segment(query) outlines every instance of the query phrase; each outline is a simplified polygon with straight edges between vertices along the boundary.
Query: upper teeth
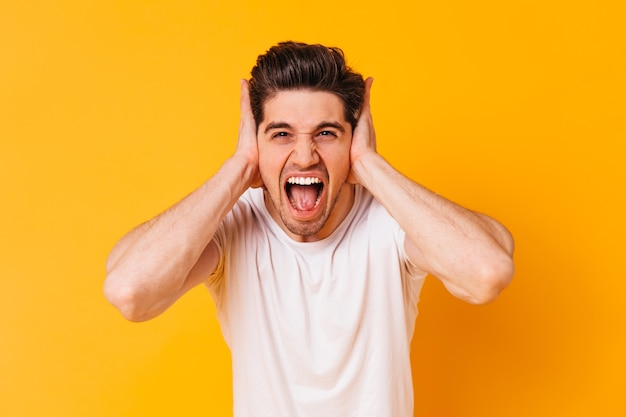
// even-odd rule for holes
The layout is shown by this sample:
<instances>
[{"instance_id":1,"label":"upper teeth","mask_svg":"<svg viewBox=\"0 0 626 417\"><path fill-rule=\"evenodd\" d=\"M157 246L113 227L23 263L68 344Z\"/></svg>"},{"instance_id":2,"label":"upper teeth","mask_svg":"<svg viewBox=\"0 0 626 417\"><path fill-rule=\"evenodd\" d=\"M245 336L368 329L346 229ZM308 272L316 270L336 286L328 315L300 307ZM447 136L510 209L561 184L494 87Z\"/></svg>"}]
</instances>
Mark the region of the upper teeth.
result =
<instances>
[{"instance_id":1,"label":"upper teeth","mask_svg":"<svg viewBox=\"0 0 626 417\"><path fill-rule=\"evenodd\" d=\"M311 177L290 177L287 181L289 184L304 185L318 184L322 182L319 178Z\"/></svg>"}]
</instances>

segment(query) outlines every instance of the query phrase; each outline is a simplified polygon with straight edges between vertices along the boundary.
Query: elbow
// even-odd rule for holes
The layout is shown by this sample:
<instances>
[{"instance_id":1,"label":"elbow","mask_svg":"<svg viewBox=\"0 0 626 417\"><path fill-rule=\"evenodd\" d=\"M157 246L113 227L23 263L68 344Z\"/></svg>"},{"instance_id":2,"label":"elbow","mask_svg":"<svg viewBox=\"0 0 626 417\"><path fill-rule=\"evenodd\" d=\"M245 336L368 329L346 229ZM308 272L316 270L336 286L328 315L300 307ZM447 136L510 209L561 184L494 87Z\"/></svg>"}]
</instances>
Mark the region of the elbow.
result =
<instances>
[{"instance_id":1,"label":"elbow","mask_svg":"<svg viewBox=\"0 0 626 417\"><path fill-rule=\"evenodd\" d=\"M466 301L475 305L485 305L494 302L500 294L510 283L514 275L514 264L511 256L504 256L497 261L484 263L479 275L477 288Z\"/></svg>"},{"instance_id":2,"label":"elbow","mask_svg":"<svg viewBox=\"0 0 626 417\"><path fill-rule=\"evenodd\" d=\"M103 288L105 297L109 303L113 305L122 315L127 320L133 322L141 322L146 321L154 317L142 307L140 300L140 295L134 286L119 282L114 275L109 275L106 280Z\"/></svg>"}]
</instances>

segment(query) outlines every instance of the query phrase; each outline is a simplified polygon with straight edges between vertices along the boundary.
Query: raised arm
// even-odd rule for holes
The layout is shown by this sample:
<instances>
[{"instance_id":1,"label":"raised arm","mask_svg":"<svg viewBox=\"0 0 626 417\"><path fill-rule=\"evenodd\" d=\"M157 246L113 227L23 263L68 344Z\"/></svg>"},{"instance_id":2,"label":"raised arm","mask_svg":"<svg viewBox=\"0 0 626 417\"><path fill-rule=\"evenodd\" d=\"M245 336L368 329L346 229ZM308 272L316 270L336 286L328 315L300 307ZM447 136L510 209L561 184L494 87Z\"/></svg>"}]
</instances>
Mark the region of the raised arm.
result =
<instances>
[{"instance_id":1,"label":"raised arm","mask_svg":"<svg viewBox=\"0 0 626 417\"><path fill-rule=\"evenodd\" d=\"M490 217L464 208L436 194L398 172L376 152L375 135L369 104L369 99L372 80L368 79L366 83L366 93L364 107L353 137L351 155L352 169L350 181L366 187L398 222L406 234L405 249L410 260L421 269L439 278L451 293L462 300L476 304L482 304L494 300L502 289L507 286L512 278L514 270L512 257L514 244L512 237L505 227Z\"/></svg>"},{"instance_id":2,"label":"raised arm","mask_svg":"<svg viewBox=\"0 0 626 417\"><path fill-rule=\"evenodd\" d=\"M233 156L227 160L214 176L181 201L158 216L132 230L121 239L112 250L107 261L107 275L104 286L105 297L130 321L142 321L150 319L162 313L187 291L205 280L215 269L219 260L217 246L211 241L219 224L245 190L252 186L261 186L258 168L258 155L255 124L250 107L247 81L241 81L241 121L237 148Z\"/></svg>"}]
</instances>

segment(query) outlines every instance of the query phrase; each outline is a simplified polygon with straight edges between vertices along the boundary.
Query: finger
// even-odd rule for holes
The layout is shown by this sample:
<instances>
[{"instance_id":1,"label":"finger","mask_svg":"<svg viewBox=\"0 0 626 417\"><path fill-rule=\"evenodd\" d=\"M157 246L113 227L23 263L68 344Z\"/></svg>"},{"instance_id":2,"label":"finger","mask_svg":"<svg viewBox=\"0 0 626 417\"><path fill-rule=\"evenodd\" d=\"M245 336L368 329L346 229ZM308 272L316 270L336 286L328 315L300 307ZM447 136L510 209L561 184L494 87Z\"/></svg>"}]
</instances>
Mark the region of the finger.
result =
<instances>
[{"instance_id":1,"label":"finger","mask_svg":"<svg viewBox=\"0 0 626 417\"><path fill-rule=\"evenodd\" d=\"M363 105L362 113L368 113L370 110L370 108L371 88L374 80L373 77L368 77L365 81L365 89Z\"/></svg>"},{"instance_id":2,"label":"finger","mask_svg":"<svg viewBox=\"0 0 626 417\"><path fill-rule=\"evenodd\" d=\"M357 127L360 125L368 124L369 120L371 120L371 109L370 105L371 89L372 84L374 80L373 77L368 77L365 81L365 89L364 93L363 102L360 113L357 123Z\"/></svg>"},{"instance_id":3,"label":"finger","mask_svg":"<svg viewBox=\"0 0 626 417\"><path fill-rule=\"evenodd\" d=\"M371 112L371 91L372 85L374 80L373 77L368 77L365 81L365 89L363 105L358 125L360 125L369 141L369 145L372 149L376 150L376 142L375 133L373 125L373 120Z\"/></svg>"},{"instance_id":4,"label":"finger","mask_svg":"<svg viewBox=\"0 0 626 417\"><path fill-rule=\"evenodd\" d=\"M240 83L241 87L240 104L240 114L241 130L254 130L255 125L254 118L250 103L249 84L248 80L242 79Z\"/></svg>"},{"instance_id":5,"label":"finger","mask_svg":"<svg viewBox=\"0 0 626 417\"><path fill-rule=\"evenodd\" d=\"M241 88L240 101L240 110L242 116L248 116L252 114L250 102L249 89L249 85L248 80L242 79L240 83Z\"/></svg>"}]
</instances>

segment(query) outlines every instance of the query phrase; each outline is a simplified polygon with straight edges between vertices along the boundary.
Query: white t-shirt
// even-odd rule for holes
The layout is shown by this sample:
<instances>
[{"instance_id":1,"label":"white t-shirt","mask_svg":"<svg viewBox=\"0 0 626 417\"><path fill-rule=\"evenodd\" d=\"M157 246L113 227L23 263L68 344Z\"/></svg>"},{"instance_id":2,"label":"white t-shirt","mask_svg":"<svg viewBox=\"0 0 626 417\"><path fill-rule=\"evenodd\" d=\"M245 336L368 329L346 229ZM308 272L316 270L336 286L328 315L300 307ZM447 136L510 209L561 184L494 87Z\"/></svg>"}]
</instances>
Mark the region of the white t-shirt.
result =
<instances>
[{"instance_id":1,"label":"white t-shirt","mask_svg":"<svg viewBox=\"0 0 626 417\"><path fill-rule=\"evenodd\" d=\"M408 417L413 415L413 394L410 361L410 343L417 314L417 302L425 275L416 275L404 252L404 233L397 223L366 189L356 186L354 206L340 225L328 238L315 242L298 242L291 239L273 219L267 210L261 189L249 189L240 199L222 223L214 238L222 255L218 269L206 283L214 298L223 335L231 350L233 371L234 413L235 417L295 417L299 416L340 417Z\"/></svg>"}]
</instances>

